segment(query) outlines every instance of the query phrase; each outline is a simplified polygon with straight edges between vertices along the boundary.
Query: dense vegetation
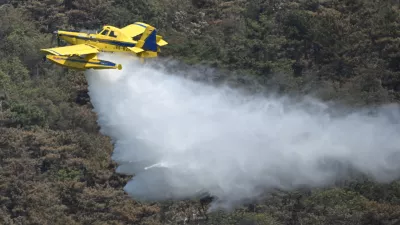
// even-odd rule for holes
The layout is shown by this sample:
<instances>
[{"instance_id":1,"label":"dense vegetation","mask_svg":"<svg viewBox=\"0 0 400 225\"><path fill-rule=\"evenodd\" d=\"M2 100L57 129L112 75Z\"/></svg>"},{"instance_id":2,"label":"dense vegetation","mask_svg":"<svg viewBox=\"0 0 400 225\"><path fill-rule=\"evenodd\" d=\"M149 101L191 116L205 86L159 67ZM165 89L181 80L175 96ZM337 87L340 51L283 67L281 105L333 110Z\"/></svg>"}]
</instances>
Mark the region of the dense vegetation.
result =
<instances>
[{"instance_id":1,"label":"dense vegetation","mask_svg":"<svg viewBox=\"0 0 400 225\"><path fill-rule=\"evenodd\" d=\"M255 205L250 205L229 213L222 212L206 214L207 202L189 201L142 204L126 196L122 189L129 178L115 173L116 165L111 161L112 146L108 138L99 134L95 115L91 110L90 100L86 93L87 85L82 73L42 63L39 48L53 46L51 32L57 29L99 29L104 24L123 26L136 21L143 21L155 25L170 43L162 55L175 58L190 64L203 64L221 69L254 76L265 86L271 86L281 93L304 93L313 94L325 100L339 100L354 106L400 101L400 11L398 1L376 0L246 0L225 1L221 0L84 0L2 0L0 6L0 224L175 224L183 222L197 224L395 224L400 222L400 182L378 184L368 180L346 182L326 190L301 191L290 193L278 193Z\"/></svg>"}]
</instances>

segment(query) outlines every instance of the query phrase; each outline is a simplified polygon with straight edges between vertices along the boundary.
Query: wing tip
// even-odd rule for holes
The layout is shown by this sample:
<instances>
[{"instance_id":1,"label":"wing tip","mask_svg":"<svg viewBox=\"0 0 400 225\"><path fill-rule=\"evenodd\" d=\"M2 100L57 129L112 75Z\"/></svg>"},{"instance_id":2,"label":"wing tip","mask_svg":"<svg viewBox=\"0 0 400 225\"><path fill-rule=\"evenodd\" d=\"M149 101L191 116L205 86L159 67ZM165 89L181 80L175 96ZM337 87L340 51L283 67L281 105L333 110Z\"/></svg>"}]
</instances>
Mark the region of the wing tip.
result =
<instances>
[{"instance_id":1,"label":"wing tip","mask_svg":"<svg viewBox=\"0 0 400 225\"><path fill-rule=\"evenodd\" d=\"M49 54L54 55L61 55L59 54L53 50L51 49L40 49L40 52Z\"/></svg>"}]
</instances>

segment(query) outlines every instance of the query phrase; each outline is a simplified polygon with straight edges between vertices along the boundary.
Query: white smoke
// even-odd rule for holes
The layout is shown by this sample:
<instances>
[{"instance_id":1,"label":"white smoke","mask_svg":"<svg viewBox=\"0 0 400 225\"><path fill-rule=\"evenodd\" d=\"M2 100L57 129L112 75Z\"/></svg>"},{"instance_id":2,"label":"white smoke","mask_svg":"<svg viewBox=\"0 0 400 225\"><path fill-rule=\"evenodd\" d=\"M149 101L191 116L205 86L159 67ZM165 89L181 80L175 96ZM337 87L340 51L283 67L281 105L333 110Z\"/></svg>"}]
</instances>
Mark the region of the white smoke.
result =
<instances>
[{"instance_id":1,"label":"white smoke","mask_svg":"<svg viewBox=\"0 0 400 225\"><path fill-rule=\"evenodd\" d=\"M283 97L244 96L238 91L225 87L219 87L198 83L173 74L169 74L159 65L157 70L151 65L143 65L133 59L118 58L114 55L108 60L122 62L123 70L87 71L86 75L89 85L89 93L103 134L111 136L116 147L112 158L120 164L117 172L135 175L125 188L126 192L137 199L146 200L180 199L193 196L203 192L208 192L229 206L247 199L256 199L264 190L276 188L291 190L290 189L304 186L313 187L328 185L345 174L344 164L369 175L382 182L390 181L399 177L400 133L398 123L400 116L397 106L382 108L376 116L369 116L362 112L333 117L327 113L331 108L324 103L311 99L295 102Z\"/></svg>"}]
</instances>

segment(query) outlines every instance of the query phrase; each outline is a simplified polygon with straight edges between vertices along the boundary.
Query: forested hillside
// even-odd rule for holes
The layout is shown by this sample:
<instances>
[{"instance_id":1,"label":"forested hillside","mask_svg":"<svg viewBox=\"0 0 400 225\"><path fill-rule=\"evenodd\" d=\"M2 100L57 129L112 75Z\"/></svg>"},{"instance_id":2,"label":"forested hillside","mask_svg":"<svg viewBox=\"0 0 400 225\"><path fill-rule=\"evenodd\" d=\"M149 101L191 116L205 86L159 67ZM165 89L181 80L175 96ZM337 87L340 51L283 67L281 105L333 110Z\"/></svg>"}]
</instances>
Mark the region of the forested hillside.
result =
<instances>
[{"instance_id":1,"label":"forested hillside","mask_svg":"<svg viewBox=\"0 0 400 225\"><path fill-rule=\"evenodd\" d=\"M379 184L367 179L343 182L329 189L278 193L254 205L247 205L232 212L216 212L207 214L207 199L173 202L139 203L125 194L123 188L130 177L115 173L116 165L110 158L113 148L108 137L100 135L87 91L87 84L83 73L65 69L43 62L39 49L56 45L52 40L52 32L57 29L98 30L105 24L124 26L137 21L153 24L169 43L162 52L162 57L170 57L195 66L200 64L219 69L221 74L244 74L254 77L264 88L270 87L282 94L310 94L325 100L335 100L354 107L400 101L400 7L398 1L380 0L232 0L86 0L1 0L0 6L0 224L152 224L220 224L400 224L400 182Z\"/></svg>"}]
</instances>

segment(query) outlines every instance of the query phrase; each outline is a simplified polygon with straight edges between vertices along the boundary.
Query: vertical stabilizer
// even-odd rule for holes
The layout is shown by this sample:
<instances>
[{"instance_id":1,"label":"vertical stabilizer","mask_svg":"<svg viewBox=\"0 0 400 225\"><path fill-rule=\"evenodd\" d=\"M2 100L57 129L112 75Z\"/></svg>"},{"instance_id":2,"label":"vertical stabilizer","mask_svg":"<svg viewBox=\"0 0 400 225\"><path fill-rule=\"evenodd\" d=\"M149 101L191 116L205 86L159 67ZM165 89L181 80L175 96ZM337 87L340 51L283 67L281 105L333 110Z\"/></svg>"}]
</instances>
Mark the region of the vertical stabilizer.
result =
<instances>
[{"instance_id":1,"label":"vertical stabilizer","mask_svg":"<svg viewBox=\"0 0 400 225\"><path fill-rule=\"evenodd\" d=\"M157 50L157 32L155 28L149 25L144 32L141 37L141 39L140 39L135 47L137 48L141 48L146 51L152 51L156 52Z\"/></svg>"}]
</instances>

